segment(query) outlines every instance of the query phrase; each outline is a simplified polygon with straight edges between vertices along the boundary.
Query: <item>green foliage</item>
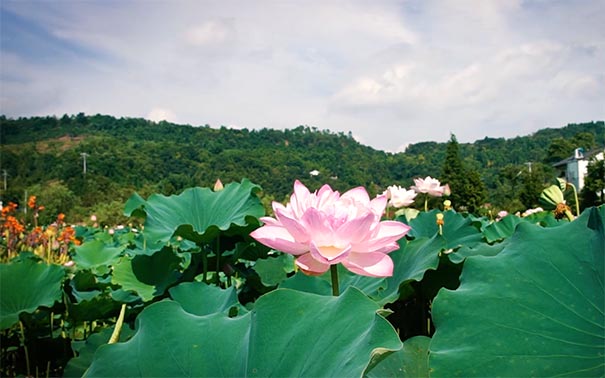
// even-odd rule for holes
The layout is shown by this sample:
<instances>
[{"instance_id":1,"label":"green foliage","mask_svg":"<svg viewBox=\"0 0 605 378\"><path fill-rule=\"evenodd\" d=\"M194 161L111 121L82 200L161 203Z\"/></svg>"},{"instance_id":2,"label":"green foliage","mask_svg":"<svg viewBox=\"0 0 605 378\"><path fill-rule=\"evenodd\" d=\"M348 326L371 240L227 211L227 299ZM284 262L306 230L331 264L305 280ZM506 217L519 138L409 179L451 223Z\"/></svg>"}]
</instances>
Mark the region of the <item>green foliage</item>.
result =
<instances>
[{"instance_id":1,"label":"green foliage","mask_svg":"<svg viewBox=\"0 0 605 378\"><path fill-rule=\"evenodd\" d=\"M237 183L232 183L216 193L208 188L190 188L175 196L153 195L146 201L137 195L133 196L126 205L126 214L131 215L145 215L145 224L144 235L152 242L168 243L173 236L179 236L197 243L206 243L211 241L222 231L228 230L232 227L247 228L259 226L258 218L264 215L264 208L255 194L261 189L244 178L241 184Z\"/></svg>"},{"instance_id":2,"label":"green foliage","mask_svg":"<svg viewBox=\"0 0 605 378\"><path fill-rule=\"evenodd\" d=\"M445 159L442 170L441 181L449 185L452 193L450 197L454 207L458 209L463 208L470 212L476 212L477 209L484 204L487 197L487 191L479 173L477 170L465 166L462 161L459 154L459 145L453 133L447 145L447 150Z\"/></svg>"},{"instance_id":3,"label":"green foliage","mask_svg":"<svg viewBox=\"0 0 605 378\"><path fill-rule=\"evenodd\" d=\"M596 206L601 205L605 203L605 160L593 160L588 165L587 170L587 174L585 178L585 185L582 190L581 195L581 202L583 207Z\"/></svg>"},{"instance_id":4,"label":"green foliage","mask_svg":"<svg viewBox=\"0 0 605 378\"><path fill-rule=\"evenodd\" d=\"M452 211L421 212L407 222L413 230L399 242L400 249L389 254L394 264L393 276L382 279L356 275L339 265L340 298L331 296L330 275L308 276L294 270L293 257L260 246L248 236L264 213L255 184L245 181L228 185L220 192L196 187L177 195L132 196L126 211L141 216L143 232L127 228L103 232L98 227L78 227L77 234L83 245L69 248L70 267L41 264L31 252L22 252L12 261L0 265L0 290L2 334L2 375L26 375L28 370L59 376L66 365L65 376L194 376L430 376L461 376L578 375L603 375L603 354L605 234L605 208L590 208L572 222L558 222L550 211L523 218L510 215L498 221ZM107 345L123 303L126 309L121 342ZM443 214L443 227L436 225L437 214Z\"/></svg>"},{"instance_id":5,"label":"green foliage","mask_svg":"<svg viewBox=\"0 0 605 378\"><path fill-rule=\"evenodd\" d=\"M18 322L20 313L31 313L41 306L52 307L55 302L61 299L62 291L61 287L64 276L64 272L61 266L39 263L33 259L25 259L8 264L0 264L0 331L8 328Z\"/></svg>"},{"instance_id":6,"label":"green foliage","mask_svg":"<svg viewBox=\"0 0 605 378\"><path fill-rule=\"evenodd\" d=\"M201 316L184 311L184 304L174 301L164 301L150 306L138 316L136 336L124 343L109 345L99 348L86 376L122 376L139 377L152 376L240 376L265 377L276 376L361 376L373 353L401 349L401 344L395 332L385 319L375 313L379 307L356 289L349 289L339 297L322 296L283 289L274 291L260 298L250 313L233 318L219 312Z\"/></svg>"},{"instance_id":7,"label":"green foliage","mask_svg":"<svg viewBox=\"0 0 605 378\"><path fill-rule=\"evenodd\" d=\"M424 336L417 336L404 341L403 348L389 355L376 366L369 368L364 377L371 378L398 378L429 378L428 349L431 339Z\"/></svg>"},{"instance_id":8,"label":"green foliage","mask_svg":"<svg viewBox=\"0 0 605 378\"><path fill-rule=\"evenodd\" d=\"M56 211L64 212L71 222L85 221L95 213L101 224L111 226L125 221L117 206L136 192L143 196L157 193L172 195L194 186L211 187L217 178L227 183L248 177L279 202L289 195L294 180L299 179L311 189L326 183L341 191L357 186L365 186L372 195L380 193L393 184L409 187L415 177L435 176L444 166L447 147L444 143L426 142L409 145L404 153L385 153L360 144L349 135L303 126L282 131L267 129L258 130L199 127L101 115L87 116L81 113L75 116L22 118L14 119L0 118L2 132L0 169L7 169L7 190L1 192L3 201L11 201L23 204L24 191L42 198L42 191L57 184L67 189L66 196L43 195L59 205L49 204L49 211L40 213L42 217L54 217ZM527 162L535 163L547 161L549 145L554 138L581 143L587 148L593 138L596 146L605 146L605 123L599 122L572 124L560 129L543 129L530 136L509 139L489 138L459 145L459 157L466 169L479 174L468 176L474 180L461 190L474 192L483 182L488 191L487 199L478 191L479 196L468 196L466 206L478 208L485 201L512 211L517 210L520 185L515 176ZM84 176L81 153L87 153L87 172ZM573 149L561 150L567 158ZM320 176L310 176L309 172L316 169ZM555 174L552 170L544 173L549 178ZM502 173L506 169L514 171L512 175ZM264 206L269 210L269 200Z\"/></svg>"},{"instance_id":9,"label":"green foliage","mask_svg":"<svg viewBox=\"0 0 605 378\"><path fill-rule=\"evenodd\" d=\"M605 354L604 331L605 292L603 287L605 244L605 213L603 208L587 210L580 219L559 228L545 229L522 222L507 247L495 257L470 257L465 262L459 290L453 291L442 290L437 297L433 306L434 318L437 330L430 345L431 376L581 376L604 376L603 358Z\"/></svg>"}]
</instances>

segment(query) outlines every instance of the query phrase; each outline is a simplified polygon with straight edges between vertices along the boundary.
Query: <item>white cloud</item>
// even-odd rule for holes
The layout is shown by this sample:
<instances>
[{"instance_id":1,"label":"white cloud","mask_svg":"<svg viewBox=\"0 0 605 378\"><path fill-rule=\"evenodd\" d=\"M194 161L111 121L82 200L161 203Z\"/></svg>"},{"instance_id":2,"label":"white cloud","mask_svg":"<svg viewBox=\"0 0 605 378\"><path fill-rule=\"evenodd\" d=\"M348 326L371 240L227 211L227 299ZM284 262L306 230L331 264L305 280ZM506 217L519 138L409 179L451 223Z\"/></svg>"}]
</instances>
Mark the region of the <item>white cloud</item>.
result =
<instances>
[{"instance_id":1,"label":"white cloud","mask_svg":"<svg viewBox=\"0 0 605 378\"><path fill-rule=\"evenodd\" d=\"M158 107L152 109L145 118L151 121L158 122L162 121L166 121L174 123L178 123L178 119L174 113L170 110L165 108Z\"/></svg>"},{"instance_id":2,"label":"white cloud","mask_svg":"<svg viewBox=\"0 0 605 378\"><path fill-rule=\"evenodd\" d=\"M0 46L0 110L10 116L87 112L174 120L195 125L290 128L305 124L335 131L351 131L356 138L377 148L395 150L410 143L428 140L447 140L451 131L462 141L472 141L488 135L509 137L535 131L536 128L605 118L601 101L605 96L605 32L601 25L605 10L602 2L589 0L580 3L525 1L430 1L411 0L403 2L224 2L125 2L108 6L103 2L3 2L0 6L47 33L39 37L43 44L61 53L45 55L23 43L9 51L7 45ZM21 39L25 33L10 34L3 21L2 35Z\"/></svg>"},{"instance_id":3,"label":"white cloud","mask_svg":"<svg viewBox=\"0 0 605 378\"><path fill-rule=\"evenodd\" d=\"M198 25L190 27L186 32L185 38L188 43L195 46L199 46L223 43L232 36L234 32L231 24L232 23L226 20L209 20Z\"/></svg>"}]
</instances>

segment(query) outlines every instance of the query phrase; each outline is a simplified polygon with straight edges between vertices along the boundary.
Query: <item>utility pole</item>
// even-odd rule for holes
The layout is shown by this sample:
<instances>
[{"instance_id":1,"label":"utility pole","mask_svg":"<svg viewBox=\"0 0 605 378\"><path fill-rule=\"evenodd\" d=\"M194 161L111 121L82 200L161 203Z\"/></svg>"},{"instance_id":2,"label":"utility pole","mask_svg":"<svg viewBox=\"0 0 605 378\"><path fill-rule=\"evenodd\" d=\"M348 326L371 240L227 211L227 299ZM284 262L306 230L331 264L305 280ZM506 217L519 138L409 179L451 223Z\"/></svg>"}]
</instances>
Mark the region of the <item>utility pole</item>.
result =
<instances>
[{"instance_id":1,"label":"utility pole","mask_svg":"<svg viewBox=\"0 0 605 378\"><path fill-rule=\"evenodd\" d=\"M86 160L89 155L88 153L84 152L80 154L82 156L83 160L83 174L86 175L87 169Z\"/></svg>"},{"instance_id":2,"label":"utility pole","mask_svg":"<svg viewBox=\"0 0 605 378\"><path fill-rule=\"evenodd\" d=\"M531 175L532 171L532 162L528 162L524 164L528 165L528 171Z\"/></svg>"}]
</instances>

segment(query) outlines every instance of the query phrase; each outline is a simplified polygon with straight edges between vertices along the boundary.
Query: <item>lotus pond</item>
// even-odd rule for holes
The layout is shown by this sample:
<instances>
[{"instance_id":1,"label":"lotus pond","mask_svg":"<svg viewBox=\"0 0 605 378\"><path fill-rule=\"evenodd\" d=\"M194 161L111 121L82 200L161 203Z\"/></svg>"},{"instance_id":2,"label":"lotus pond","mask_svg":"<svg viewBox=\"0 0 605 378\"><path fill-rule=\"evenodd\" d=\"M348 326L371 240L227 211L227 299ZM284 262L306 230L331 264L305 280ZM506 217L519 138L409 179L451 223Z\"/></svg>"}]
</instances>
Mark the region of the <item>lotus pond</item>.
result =
<instances>
[{"instance_id":1,"label":"lotus pond","mask_svg":"<svg viewBox=\"0 0 605 378\"><path fill-rule=\"evenodd\" d=\"M67 226L62 218L51 225L23 227L14 216L15 209L3 208L0 275L1 376L130 377L300 377L605 376L605 207L589 208L573 220L558 220L547 210L524 217L508 215L496 220L441 208L393 213L385 220L385 200L365 200L362 192L340 196L331 192L295 192L289 206L274 205L275 218L269 218L257 194L261 188L245 179L218 190L194 187L174 196L152 195L146 199L134 194L125 205L125 214L133 218L133 226L112 229L87 226ZM322 210L309 213L304 206ZM362 212L359 203L371 210Z\"/></svg>"}]
</instances>

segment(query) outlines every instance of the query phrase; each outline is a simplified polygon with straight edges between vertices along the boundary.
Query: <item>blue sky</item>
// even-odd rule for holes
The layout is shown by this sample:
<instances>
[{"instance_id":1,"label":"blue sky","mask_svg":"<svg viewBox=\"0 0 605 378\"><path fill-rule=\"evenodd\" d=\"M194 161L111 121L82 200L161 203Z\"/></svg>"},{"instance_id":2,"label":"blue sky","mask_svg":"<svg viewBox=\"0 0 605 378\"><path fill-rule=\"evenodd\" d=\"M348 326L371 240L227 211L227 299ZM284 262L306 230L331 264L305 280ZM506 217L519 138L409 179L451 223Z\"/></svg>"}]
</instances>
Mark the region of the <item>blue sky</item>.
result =
<instances>
[{"instance_id":1,"label":"blue sky","mask_svg":"<svg viewBox=\"0 0 605 378\"><path fill-rule=\"evenodd\" d=\"M335 131L350 132L361 142L378 149L400 152L407 144L425 141L446 141L453 132L462 143L487 137L511 137L530 134L539 129L605 118L605 2L601 0L519 0L305 1L116 1L0 1L0 113L11 117L84 113L166 120L184 124L256 128L293 128L302 124Z\"/></svg>"}]
</instances>

